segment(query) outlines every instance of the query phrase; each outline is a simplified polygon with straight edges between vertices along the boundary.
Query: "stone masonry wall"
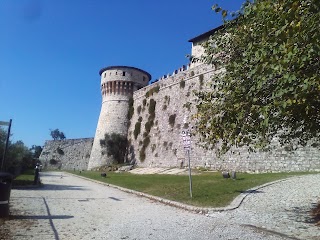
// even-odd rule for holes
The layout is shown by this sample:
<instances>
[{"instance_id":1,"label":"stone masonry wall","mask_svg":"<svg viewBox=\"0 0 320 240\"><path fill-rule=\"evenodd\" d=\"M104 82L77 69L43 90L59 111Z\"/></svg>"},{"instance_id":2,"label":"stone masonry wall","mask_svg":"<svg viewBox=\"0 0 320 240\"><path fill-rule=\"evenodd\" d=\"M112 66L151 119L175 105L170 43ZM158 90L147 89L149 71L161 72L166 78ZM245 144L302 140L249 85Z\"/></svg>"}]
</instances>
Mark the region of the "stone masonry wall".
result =
<instances>
[{"instance_id":1,"label":"stone masonry wall","mask_svg":"<svg viewBox=\"0 0 320 240\"><path fill-rule=\"evenodd\" d=\"M218 71L206 65L201 65L185 70L176 71L172 76L165 76L159 81L140 90L134 93L134 114L132 118L128 133L128 138L131 145L128 161L135 161L138 166L143 167L176 167L187 166L188 160L183 145L181 135L182 130L192 128L193 122L192 117L196 114L194 90L198 90L207 86L206 83L212 77L217 76L210 89L215 89L219 84ZM269 152L259 151L255 153L249 153L246 148L232 149L226 154L219 158L213 151L209 151L202 148L198 145L198 136L192 136L192 146L190 154L192 167L206 167L215 170L234 170L242 172L268 172L291 171L320 171L320 150L309 145L308 147L293 146L294 151L290 151L279 147L275 141L274 145L274 149ZM155 105L154 118L149 111L150 103ZM138 130L140 124L140 133Z\"/></svg>"},{"instance_id":2,"label":"stone masonry wall","mask_svg":"<svg viewBox=\"0 0 320 240\"><path fill-rule=\"evenodd\" d=\"M214 91L220 83L218 75L221 70L217 70L207 65L191 67L183 67L176 71L170 76L164 76L156 82L133 93L134 105L134 113L129 122L128 138L130 146L127 162L135 162L138 167L188 167L188 160L183 146L181 134L183 130L192 130L194 123L193 118L196 112L194 92L208 87L206 83L210 80L214 84L209 88ZM197 136L192 136L192 142L190 154L192 167L203 167L218 171L259 172L311 171L320 171L320 157L319 144L313 143L306 147L295 145L291 146L293 150L280 147L276 141L272 142L272 151L258 151L250 154L246 148L233 149L219 158L213 150L206 150L201 147ZM48 169L79 170L84 170L88 168L88 164L91 152L91 158L101 159L101 150L92 152L93 138L77 139L51 141L46 141L45 145L40 157L43 166ZM123 115L127 116L127 107L120 104L127 104L126 97L109 96L102 105L106 104L109 108L103 120L99 121L103 126L98 126L97 130L102 129L109 131L119 131L125 127L118 129L114 125L107 122L118 122ZM55 165L50 164L51 159L57 160Z\"/></svg>"},{"instance_id":3,"label":"stone masonry wall","mask_svg":"<svg viewBox=\"0 0 320 240\"><path fill-rule=\"evenodd\" d=\"M50 140L46 141L42 152L39 158L42 164L45 169L79 170L85 170L87 169L93 142L93 138L84 138L82 139L55 140ZM56 162L56 164L50 164L50 159L54 159Z\"/></svg>"}]
</instances>

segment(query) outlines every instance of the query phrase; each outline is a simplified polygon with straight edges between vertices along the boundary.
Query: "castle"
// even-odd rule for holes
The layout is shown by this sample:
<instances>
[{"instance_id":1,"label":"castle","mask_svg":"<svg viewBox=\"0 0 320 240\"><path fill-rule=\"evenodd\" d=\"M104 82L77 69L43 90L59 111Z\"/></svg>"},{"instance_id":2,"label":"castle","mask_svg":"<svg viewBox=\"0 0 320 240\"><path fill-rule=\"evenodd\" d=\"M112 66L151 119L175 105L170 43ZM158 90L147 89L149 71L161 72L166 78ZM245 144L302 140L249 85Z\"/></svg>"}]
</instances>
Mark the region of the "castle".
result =
<instances>
[{"instance_id":1,"label":"castle","mask_svg":"<svg viewBox=\"0 0 320 240\"><path fill-rule=\"evenodd\" d=\"M197 62L182 67L176 70L171 74L167 74L147 85L151 79L151 75L145 71L134 67L122 66L110 66L100 70L102 102L101 110L94 139L80 139L53 141L46 141L43 151L40 155L40 159L45 167L50 168L89 170L112 163L114 159L103 152L101 142L105 135L115 133L126 136L129 144L126 162L134 163L139 167L187 167L186 155L181 136L182 131L191 130L194 123L193 117L196 112L194 91L205 90L209 81L213 84L213 90L220 84L219 74L223 69L216 69L212 66ZM203 167L214 170L230 170L244 172L314 171L320 171L320 151L311 146L304 147L295 146L295 151L278 146L269 152L259 151L250 154L246 148L234 148L221 157L217 156L213 150L204 150L196 135L191 138L191 167ZM200 57L204 51L201 45L206 40L221 27L217 27L188 41L192 43L191 56Z\"/></svg>"}]
</instances>

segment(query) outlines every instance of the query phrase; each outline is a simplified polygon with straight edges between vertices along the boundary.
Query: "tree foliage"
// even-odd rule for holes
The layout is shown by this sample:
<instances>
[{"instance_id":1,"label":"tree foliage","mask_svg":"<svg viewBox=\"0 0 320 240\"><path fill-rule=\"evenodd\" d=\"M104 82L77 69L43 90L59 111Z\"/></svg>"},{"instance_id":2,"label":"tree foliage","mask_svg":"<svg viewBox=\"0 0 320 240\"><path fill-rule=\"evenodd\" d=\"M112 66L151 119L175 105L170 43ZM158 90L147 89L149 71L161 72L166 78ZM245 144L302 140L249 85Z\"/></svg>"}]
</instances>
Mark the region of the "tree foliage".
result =
<instances>
[{"instance_id":1,"label":"tree foliage","mask_svg":"<svg viewBox=\"0 0 320 240\"><path fill-rule=\"evenodd\" d=\"M101 147L105 148L106 150L107 156L113 156L114 160L118 162L116 163L124 163L126 153L128 142L126 137L116 133L111 133L113 134L105 134L105 138L102 140L100 142Z\"/></svg>"},{"instance_id":2,"label":"tree foliage","mask_svg":"<svg viewBox=\"0 0 320 240\"><path fill-rule=\"evenodd\" d=\"M232 14L233 20L226 20L230 14L216 5L212 8L217 12L221 13L224 20L224 27L217 32L204 44L205 52L202 60L208 64L212 64L225 70L217 77L221 82L217 91L213 89L215 79L212 79L212 91L198 93L199 100L197 106L198 111L196 127L207 147L211 148L219 146L220 151L225 152L232 146L238 146L249 145L255 148L262 148L266 146L275 138L283 145L294 142L298 144L304 145L310 140L320 141L320 43L320 0L257 0L252 2L246 1L238 12Z\"/></svg>"},{"instance_id":3,"label":"tree foliage","mask_svg":"<svg viewBox=\"0 0 320 240\"><path fill-rule=\"evenodd\" d=\"M51 130L50 128L50 135L53 139L54 140L64 140L66 138L63 132L59 132L61 131L59 129Z\"/></svg>"},{"instance_id":4,"label":"tree foliage","mask_svg":"<svg viewBox=\"0 0 320 240\"><path fill-rule=\"evenodd\" d=\"M41 146L36 145L32 145L31 149L30 149L32 153L34 159L35 158L39 158L40 155L43 149Z\"/></svg>"},{"instance_id":5,"label":"tree foliage","mask_svg":"<svg viewBox=\"0 0 320 240\"><path fill-rule=\"evenodd\" d=\"M39 156L41 152L40 149L42 150L43 149L39 146L35 146L35 145L31 148L29 149L21 140L14 142L13 142L9 140L8 146L8 150L6 156L4 168L4 170L8 171L12 173L15 173L15 169L22 169L33 168L36 162L36 160ZM0 161L2 161L4 152L5 142L6 144L7 131L4 129L0 127Z\"/></svg>"}]
</instances>

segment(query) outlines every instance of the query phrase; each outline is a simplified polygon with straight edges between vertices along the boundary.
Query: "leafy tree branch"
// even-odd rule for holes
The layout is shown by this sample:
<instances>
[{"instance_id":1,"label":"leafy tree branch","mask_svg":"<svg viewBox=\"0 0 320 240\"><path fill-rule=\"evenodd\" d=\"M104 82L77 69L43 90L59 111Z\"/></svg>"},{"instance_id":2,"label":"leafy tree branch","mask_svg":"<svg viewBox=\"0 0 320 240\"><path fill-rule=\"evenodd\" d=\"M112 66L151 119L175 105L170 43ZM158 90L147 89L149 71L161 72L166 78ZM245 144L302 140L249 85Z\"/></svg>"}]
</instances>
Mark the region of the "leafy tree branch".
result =
<instances>
[{"instance_id":1,"label":"leafy tree branch","mask_svg":"<svg viewBox=\"0 0 320 240\"><path fill-rule=\"evenodd\" d=\"M198 92L198 110L196 127L207 147L212 148L218 146L220 152L226 152L232 146L240 146L247 145L254 148L264 148L276 137L282 145L295 142L304 146L310 140L320 141L320 30L320 0L257 0L255 1L246 1L238 12L231 14L236 19L228 20L229 12L216 5L212 8L217 12L221 13L224 20L224 28L220 29L204 44L205 53L201 61L225 69L218 78L222 81L219 91Z\"/></svg>"}]
</instances>

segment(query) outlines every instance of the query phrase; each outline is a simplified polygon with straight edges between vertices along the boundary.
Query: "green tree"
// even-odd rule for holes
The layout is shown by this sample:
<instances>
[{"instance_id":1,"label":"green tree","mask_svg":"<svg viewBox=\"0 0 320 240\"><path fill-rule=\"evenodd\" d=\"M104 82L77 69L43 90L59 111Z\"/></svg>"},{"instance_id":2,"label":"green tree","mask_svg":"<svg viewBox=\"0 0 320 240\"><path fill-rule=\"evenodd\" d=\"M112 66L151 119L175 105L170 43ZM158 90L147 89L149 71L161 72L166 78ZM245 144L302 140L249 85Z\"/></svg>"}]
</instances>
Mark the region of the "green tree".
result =
<instances>
[{"instance_id":1,"label":"green tree","mask_svg":"<svg viewBox=\"0 0 320 240\"><path fill-rule=\"evenodd\" d=\"M217 91L213 90L213 83L211 91L198 93L199 100L197 106L198 111L196 127L207 147L212 148L216 146L221 153L225 152L232 146L250 145L254 148L262 148L268 145L272 139L276 137L282 145L293 143L304 145L310 140L320 141L320 43L320 0L257 0L252 2L246 1L238 12L232 14L233 20L226 20L230 15L228 11L222 9L216 5L212 9L223 14L224 27L217 32L204 44L205 52L202 61L225 69L220 76L216 76L221 82Z\"/></svg>"},{"instance_id":2,"label":"green tree","mask_svg":"<svg viewBox=\"0 0 320 240\"><path fill-rule=\"evenodd\" d=\"M5 161L4 169L10 172L15 173L15 169L19 169L23 170L29 168L33 168L35 164L35 160L40 154L42 150L41 146L37 146L33 145L30 149L20 140L15 142L13 142L9 140L8 147L8 149ZM0 127L0 162L2 161L3 157L5 144L7 136L7 132L4 128Z\"/></svg>"},{"instance_id":3,"label":"green tree","mask_svg":"<svg viewBox=\"0 0 320 240\"><path fill-rule=\"evenodd\" d=\"M35 158L39 158L40 155L43 149L41 146L36 145L32 145L32 148L31 146L30 150L32 153L32 157Z\"/></svg>"},{"instance_id":4,"label":"green tree","mask_svg":"<svg viewBox=\"0 0 320 240\"><path fill-rule=\"evenodd\" d=\"M50 128L50 135L53 139L54 140L64 140L66 138L64 133L62 132L58 129L51 130Z\"/></svg>"}]
</instances>

